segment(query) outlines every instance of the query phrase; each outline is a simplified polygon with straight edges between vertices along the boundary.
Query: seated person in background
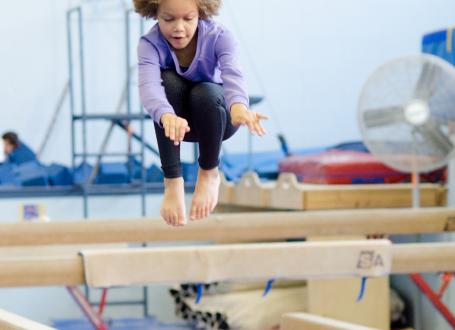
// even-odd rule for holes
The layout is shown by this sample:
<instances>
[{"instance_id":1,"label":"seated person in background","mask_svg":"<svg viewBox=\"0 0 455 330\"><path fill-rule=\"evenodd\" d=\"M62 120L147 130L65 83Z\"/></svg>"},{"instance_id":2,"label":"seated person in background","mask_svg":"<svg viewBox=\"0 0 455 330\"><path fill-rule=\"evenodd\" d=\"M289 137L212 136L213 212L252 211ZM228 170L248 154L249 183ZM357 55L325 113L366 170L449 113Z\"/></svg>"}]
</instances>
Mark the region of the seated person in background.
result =
<instances>
[{"instance_id":1,"label":"seated person in background","mask_svg":"<svg viewBox=\"0 0 455 330\"><path fill-rule=\"evenodd\" d=\"M6 159L6 163L17 165L32 161L36 161L36 156L34 152L25 144L21 141L16 133L12 132L7 132L2 135L4 146L4 151Z\"/></svg>"}]
</instances>

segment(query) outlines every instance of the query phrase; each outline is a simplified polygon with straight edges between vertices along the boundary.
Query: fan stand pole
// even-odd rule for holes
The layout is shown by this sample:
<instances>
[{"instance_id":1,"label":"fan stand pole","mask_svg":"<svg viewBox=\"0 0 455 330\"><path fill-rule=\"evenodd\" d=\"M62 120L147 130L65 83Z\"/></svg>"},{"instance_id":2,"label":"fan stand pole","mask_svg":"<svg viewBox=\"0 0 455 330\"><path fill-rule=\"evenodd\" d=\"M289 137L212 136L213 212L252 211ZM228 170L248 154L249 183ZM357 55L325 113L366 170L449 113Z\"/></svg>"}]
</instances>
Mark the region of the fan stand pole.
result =
<instances>
[{"instance_id":1,"label":"fan stand pole","mask_svg":"<svg viewBox=\"0 0 455 330\"><path fill-rule=\"evenodd\" d=\"M419 187L420 181L419 172L415 171L412 171L411 175L412 191L412 207L415 208L419 208L420 206L420 191Z\"/></svg>"}]
</instances>

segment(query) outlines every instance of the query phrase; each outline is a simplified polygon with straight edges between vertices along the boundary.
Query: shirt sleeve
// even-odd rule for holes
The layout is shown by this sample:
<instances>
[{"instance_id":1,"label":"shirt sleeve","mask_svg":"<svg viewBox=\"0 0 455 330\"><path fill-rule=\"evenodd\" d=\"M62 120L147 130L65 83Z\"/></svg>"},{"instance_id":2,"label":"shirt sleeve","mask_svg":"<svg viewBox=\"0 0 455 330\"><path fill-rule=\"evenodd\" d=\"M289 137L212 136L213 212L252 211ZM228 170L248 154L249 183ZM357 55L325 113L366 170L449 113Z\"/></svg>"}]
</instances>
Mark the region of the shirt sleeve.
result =
<instances>
[{"instance_id":1,"label":"shirt sleeve","mask_svg":"<svg viewBox=\"0 0 455 330\"><path fill-rule=\"evenodd\" d=\"M174 110L168 101L162 83L158 51L151 43L144 39L140 39L138 47L138 83L140 99L143 106L155 122L161 125L160 120L161 116L165 113L175 113Z\"/></svg>"},{"instance_id":2,"label":"shirt sleeve","mask_svg":"<svg viewBox=\"0 0 455 330\"><path fill-rule=\"evenodd\" d=\"M220 65L221 77L223 84L225 100L229 110L234 103L241 103L248 107L249 107L249 100L246 88L245 80L238 61L238 57L237 44L231 32L225 30L220 33L215 45L215 52Z\"/></svg>"}]
</instances>

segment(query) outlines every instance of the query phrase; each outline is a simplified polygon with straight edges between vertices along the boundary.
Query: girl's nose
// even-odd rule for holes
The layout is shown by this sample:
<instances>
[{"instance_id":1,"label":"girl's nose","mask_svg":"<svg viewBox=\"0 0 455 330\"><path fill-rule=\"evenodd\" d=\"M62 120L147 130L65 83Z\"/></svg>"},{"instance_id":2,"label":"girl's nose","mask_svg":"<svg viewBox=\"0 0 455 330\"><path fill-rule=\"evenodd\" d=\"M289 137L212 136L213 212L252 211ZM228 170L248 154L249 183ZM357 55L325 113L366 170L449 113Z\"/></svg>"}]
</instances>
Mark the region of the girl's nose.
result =
<instances>
[{"instance_id":1,"label":"girl's nose","mask_svg":"<svg viewBox=\"0 0 455 330\"><path fill-rule=\"evenodd\" d=\"M182 31L184 30L183 23L183 22L179 20L180 21L177 21L174 27L174 30L177 31Z\"/></svg>"}]
</instances>

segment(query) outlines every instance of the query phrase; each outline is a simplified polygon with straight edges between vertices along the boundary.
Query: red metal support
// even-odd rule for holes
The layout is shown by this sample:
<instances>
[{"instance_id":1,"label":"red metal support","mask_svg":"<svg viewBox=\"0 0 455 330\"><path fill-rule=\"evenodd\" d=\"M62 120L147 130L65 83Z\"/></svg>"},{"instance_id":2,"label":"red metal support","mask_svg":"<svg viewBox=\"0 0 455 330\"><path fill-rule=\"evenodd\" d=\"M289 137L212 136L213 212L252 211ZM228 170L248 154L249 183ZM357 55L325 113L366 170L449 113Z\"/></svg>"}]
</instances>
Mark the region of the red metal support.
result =
<instances>
[{"instance_id":1,"label":"red metal support","mask_svg":"<svg viewBox=\"0 0 455 330\"><path fill-rule=\"evenodd\" d=\"M97 330L108 330L107 326L102 319L101 316L94 311L85 296L79 288L75 286L67 286L67 289L73 298L82 310L84 314L94 327Z\"/></svg>"},{"instance_id":2,"label":"red metal support","mask_svg":"<svg viewBox=\"0 0 455 330\"><path fill-rule=\"evenodd\" d=\"M445 292L454 276L454 273L444 273L442 276L442 282L440 287L437 293L438 297L442 298Z\"/></svg>"},{"instance_id":3,"label":"red metal support","mask_svg":"<svg viewBox=\"0 0 455 330\"><path fill-rule=\"evenodd\" d=\"M98 315L101 317L103 313L105 305L106 305L107 297L107 293L108 289L107 288L103 288L102 291L101 299L99 304Z\"/></svg>"},{"instance_id":4,"label":"red metal support","mask_svg":"<svg viewBox=\"0 0 455 330\"><path fill-rule=\"evenodd\" d=\"M437 293L435 293L425 280L422 275L418 274L409 274L409 276L421 291L423 293L427 296L430 301L452 327L452 329L455 329L455 317L446 305L441 300Z\"/></svg>"}]
</instances>

